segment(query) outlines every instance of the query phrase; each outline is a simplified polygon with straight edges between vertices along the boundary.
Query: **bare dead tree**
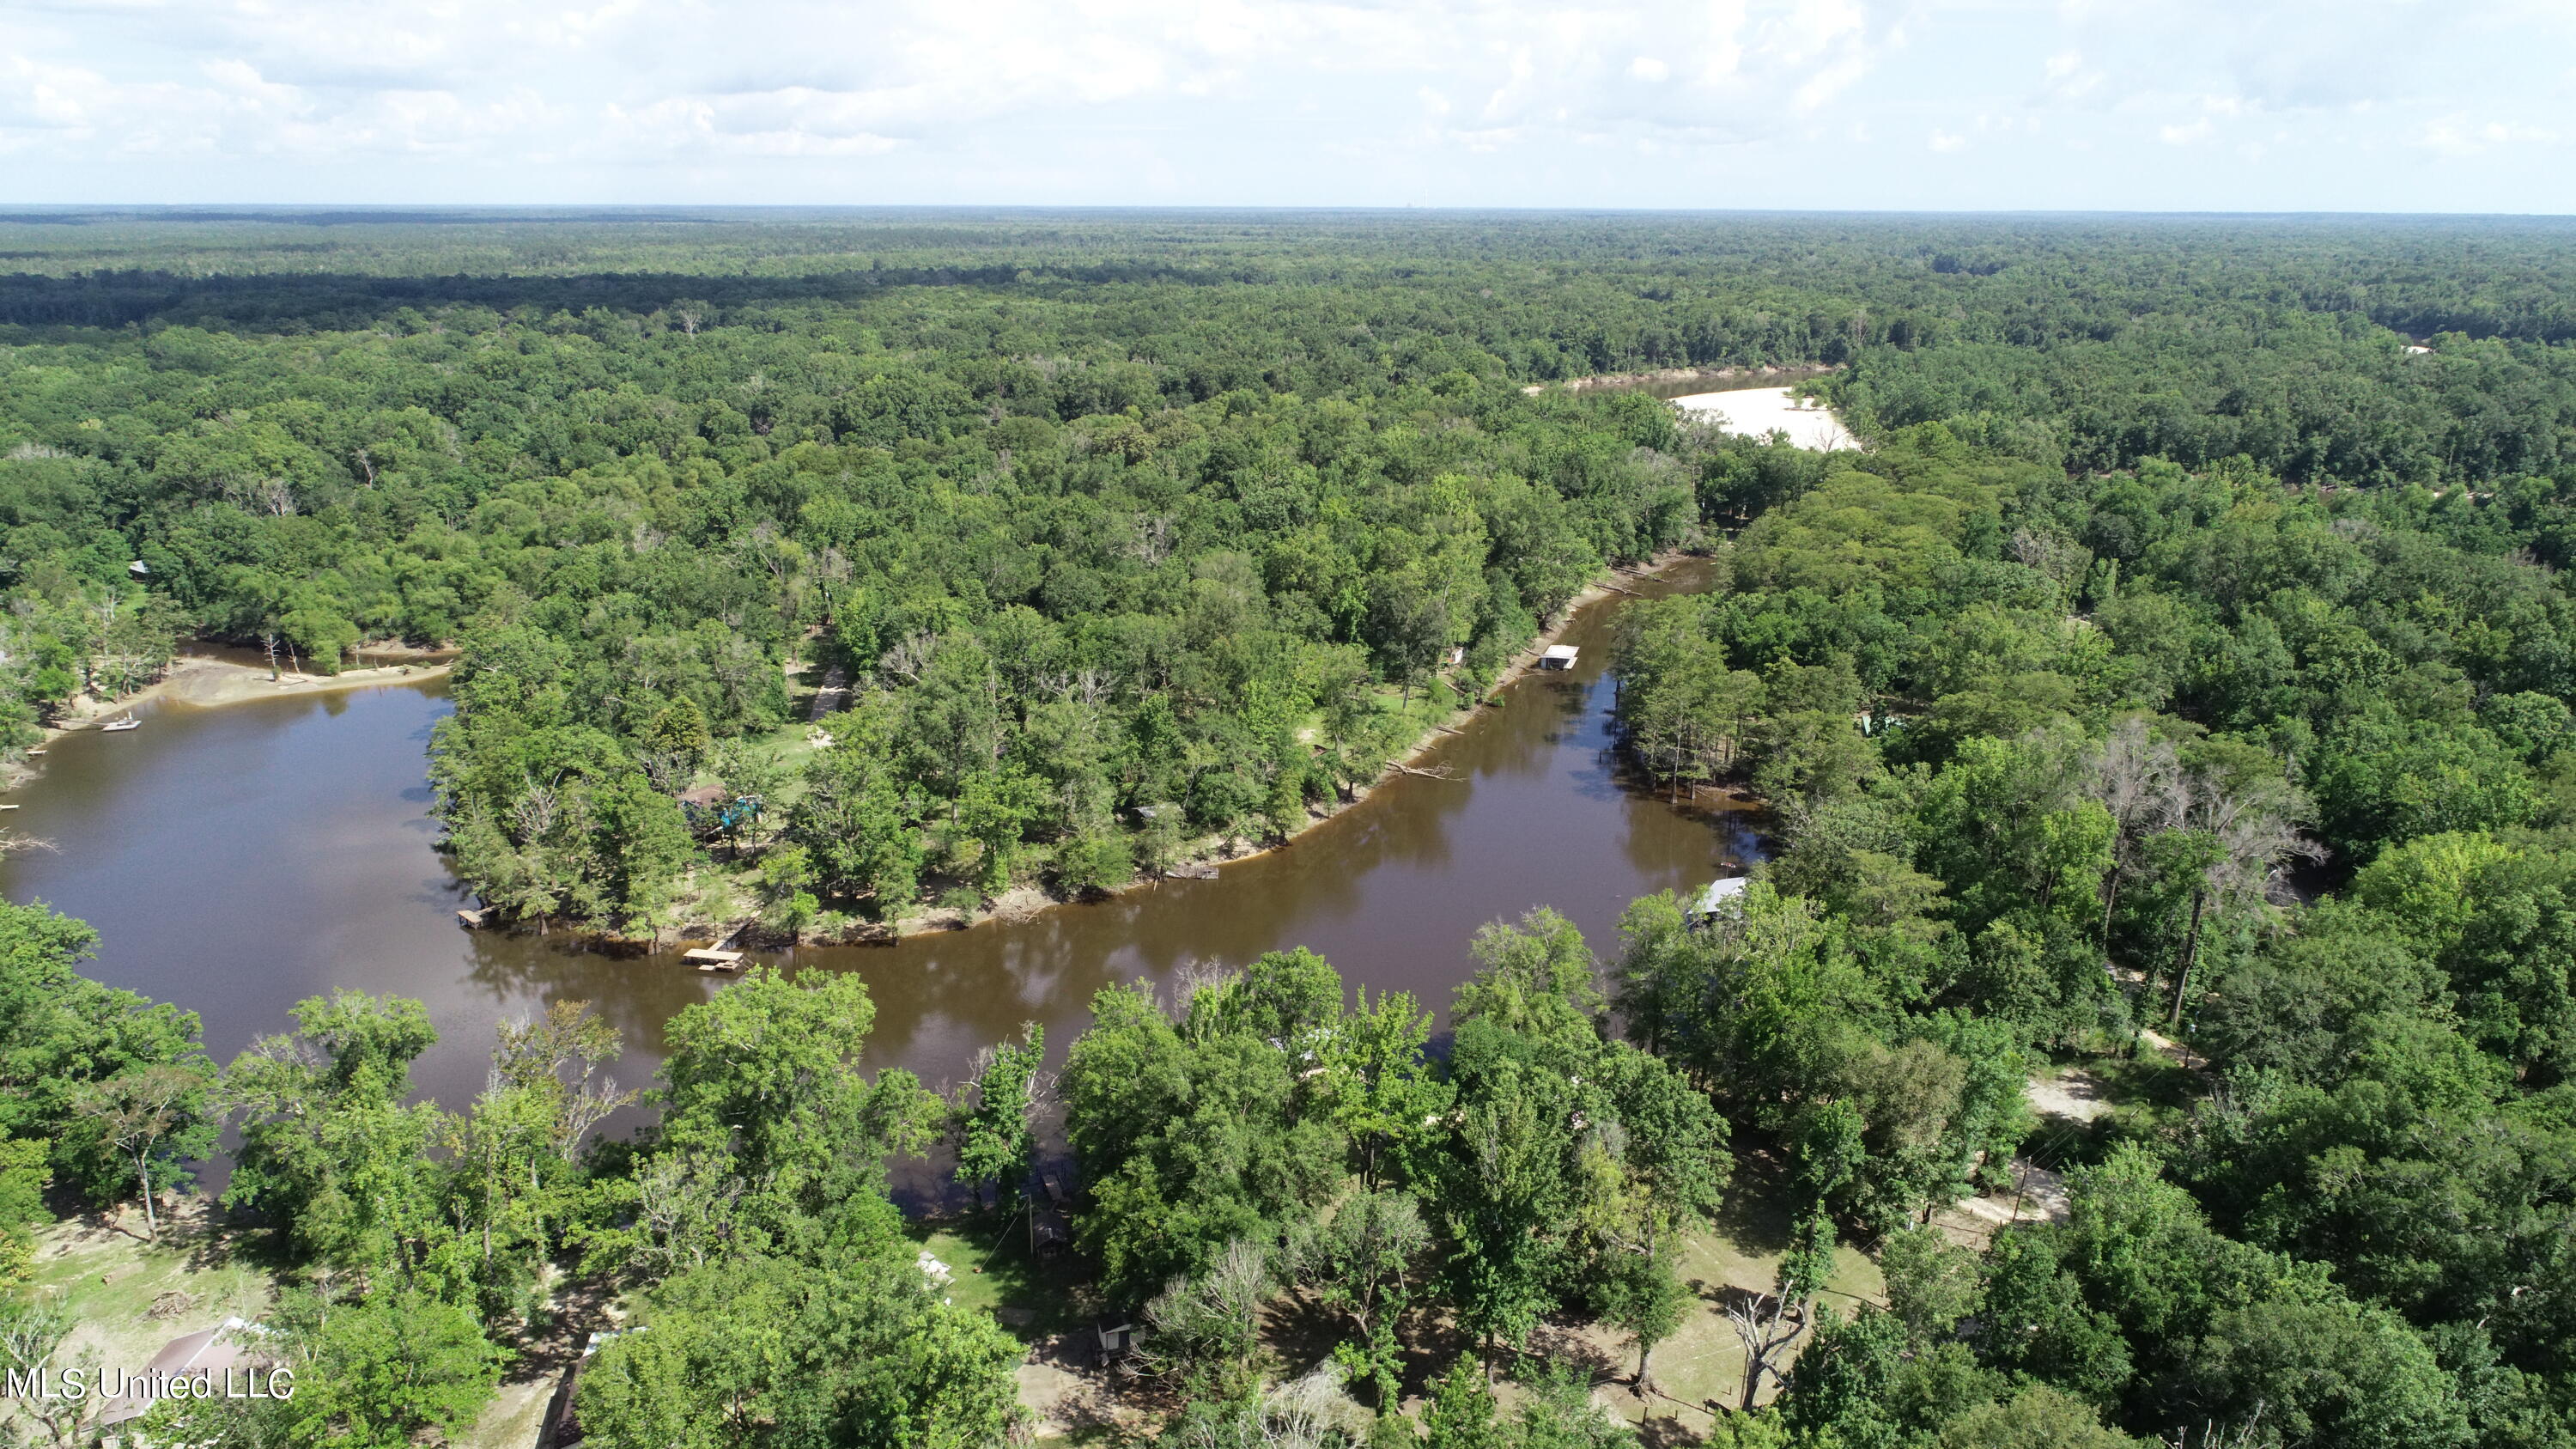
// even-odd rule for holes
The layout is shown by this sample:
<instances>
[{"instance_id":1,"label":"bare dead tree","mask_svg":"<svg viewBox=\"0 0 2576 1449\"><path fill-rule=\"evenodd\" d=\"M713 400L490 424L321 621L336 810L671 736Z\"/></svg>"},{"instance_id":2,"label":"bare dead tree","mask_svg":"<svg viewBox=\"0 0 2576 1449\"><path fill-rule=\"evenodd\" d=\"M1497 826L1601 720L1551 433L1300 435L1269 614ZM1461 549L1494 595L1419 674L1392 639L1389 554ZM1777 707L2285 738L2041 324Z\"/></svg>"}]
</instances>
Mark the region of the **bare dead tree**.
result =
<instances>
[{"instance_id":1,"label":"bare dead tree","mask_svg":"<svg viewBox=\"0 0 2576 1449\"><path fill-rule=\"evenodd\" d=\"M1192 1004L1201 993L1229 987L1239 980L1241 973L1218 962L1194 958L1181 963L1172 976L1172 994L1166 1010L1176 1020L1186 1020Z\"/></svg>"},{"instance_id":2,"label":"bare dead tree","mask_svg":"<svg viewBox=\"0 0 2576 1449\"><path fill-rule=\"evenodd\" d=\"M623 1048L617 1029L591 1014L589 1002L575 1000L552 1003L543 1019L519 1016L501 1024L491 1072L495 1084L549 1087L557 1099L552 1145L558 1154L570 1157L593 1127L616 1111L638 1099L637 1091L620 1091L613 1076L601 1071Z\"/></svg>"},{"instance_id":3,"label":"bare dead tree","mask_svg":"<svg viewBox=\"0 0 2576 1449\"><path fill-rule=\"evenodd\" d=\"M1746 1294L1727 1307L1727 1317L1745 1352L1741 1408L1750 1413L1765 1381L1784 1378L1781 1358L1806 1330L1811 1322L1814 1301L1831 1269L1834 1237L1830 1221L1819 1208L1810 1211L1796 1229L1797 1239L1781 1263L1771 1294Z\"/></svg>"},{"instance_id":4,"label":"bare dead tree","mask_svg":"<svg viewBox=\"0 0 2576 1449\"><path fill-rule=\"evenodd\" d=\"M2114 728L2090 760L2089 792L2114 820L2113 863L2104 876L2102 934L2106 954L2120 882L2134 863L2137 844L2147 832L2172 825L2186 809L2179 755L2170 741L2154 739L2143 720L2129 719Z\"/></svg>"},{"instance_id":5,"label":"bare dead tree","mask_svg":"<svg viewBox=\"0 0 2576 1449\"><path fill-rule=\"evenodd\" d=\"M887 649L879 659L878 668L881 673L917 684L937 652L937 637L926 631L914 633Z\"/></svg>"},{"instance_id":6,"label":"bare dead tree","mask_svg":"<svg viewBox=\"0 0 2576 1449\"><path fill-rule=\"evenodd\" d=\"M2298 827L2306 802L2284 781L2281 789L2258 797L2230 792L2214 781L2188 777L2183 827L2204 833L2208 841L2193 892L2191 918L2175 972L2168 1027L2179 1027L2209 906L2271 906L2285 889L2281 871L2294 859L2323 859L2324 847L2302 835Z\"/></svg>"}]
</instances>

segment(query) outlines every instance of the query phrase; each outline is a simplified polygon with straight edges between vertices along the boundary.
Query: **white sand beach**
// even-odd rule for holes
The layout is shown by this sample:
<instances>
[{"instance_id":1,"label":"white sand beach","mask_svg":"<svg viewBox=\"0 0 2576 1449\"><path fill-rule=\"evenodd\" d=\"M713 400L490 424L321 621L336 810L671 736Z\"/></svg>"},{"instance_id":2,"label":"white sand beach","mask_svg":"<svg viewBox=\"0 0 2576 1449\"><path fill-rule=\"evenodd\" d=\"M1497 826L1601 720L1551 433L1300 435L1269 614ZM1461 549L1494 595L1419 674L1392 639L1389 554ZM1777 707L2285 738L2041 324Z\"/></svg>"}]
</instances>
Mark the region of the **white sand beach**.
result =
<instances>
[{"instance_id":1,"label":"white sand beach","mask_svg":"<svg viewBox=\"0 0 2576 1449\"><path fill-rule=\"evenodd\" d=\"M1793 398L1788 386L1693 394L1672 399L1672 403L1698 418L1718 422L1727 432L1759 437L1776 429L1785 431L1796 446L1825 451L1858 447L1857 440L1845 430L1831 410L1820 403Z\"/></svg>"}]
</instances>

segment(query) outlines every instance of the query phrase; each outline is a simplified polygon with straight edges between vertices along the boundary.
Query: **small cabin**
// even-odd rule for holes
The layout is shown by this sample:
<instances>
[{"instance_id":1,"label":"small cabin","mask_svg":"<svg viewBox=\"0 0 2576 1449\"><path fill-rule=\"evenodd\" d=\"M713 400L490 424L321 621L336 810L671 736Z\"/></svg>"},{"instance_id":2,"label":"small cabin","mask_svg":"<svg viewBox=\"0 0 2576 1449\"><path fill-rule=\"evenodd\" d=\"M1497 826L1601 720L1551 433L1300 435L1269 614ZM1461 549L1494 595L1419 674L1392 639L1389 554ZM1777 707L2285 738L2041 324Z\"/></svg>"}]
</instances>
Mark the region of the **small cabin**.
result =
<instances>
[{"instance_id":1,"label":"small cabin","mask_svg":"<svg viewBox=\"0 0 2576 1449\"><path fill-rule=\"evenodd\" d=\"M1559 644L1547 647L1542 653L1537 666L1544 670L1572 670L1579 651L1576 646Z\"/></svg>"},{"instance_id":2,"label":"small cabin","mask_svg":"<svg viewBox=\"0 0 2576 1449\"><path fill-rule=\"evenodd\" d=\"M166 1344L142 1373L120 1376L121 1392L107 1402L95 1427L104 1430L144 1416L164 1395L167 1380L206 1374L215 1382L239 1384L236 1372L266 1361L266 1354L255 1358L246 1352L246 1341L266 1336L267 1329L230 1316L218 1326L180 1336ZM99 1390L104 1397L105 1381L102 1376Z\"/></svg>"},{"instance_id":3,"label":"small cabin","mask_svg":"<svg viewBox=\"0 0 2576 1449\"><path fill-rule=\"evenodd\" d=\"M760 817L764 801L757 795L735 795L721 785L704 785L681 791L675 797L690 828L699 833L731 830L755 821Z\"/></svg>"},{"instance_id":4,"label":"small cabin","mask_svg":"<svg viewBox=\"0 0 2576 1449\"><path fill-rule=\"evenodd\" d=\"M1685 911L1685 924L1692 929L1699 929L1721 920L1740 918L1743 909L1742 898L1750 882L1747 878L1737 877L1713 881Z\"/></svg>"}]
</instances>

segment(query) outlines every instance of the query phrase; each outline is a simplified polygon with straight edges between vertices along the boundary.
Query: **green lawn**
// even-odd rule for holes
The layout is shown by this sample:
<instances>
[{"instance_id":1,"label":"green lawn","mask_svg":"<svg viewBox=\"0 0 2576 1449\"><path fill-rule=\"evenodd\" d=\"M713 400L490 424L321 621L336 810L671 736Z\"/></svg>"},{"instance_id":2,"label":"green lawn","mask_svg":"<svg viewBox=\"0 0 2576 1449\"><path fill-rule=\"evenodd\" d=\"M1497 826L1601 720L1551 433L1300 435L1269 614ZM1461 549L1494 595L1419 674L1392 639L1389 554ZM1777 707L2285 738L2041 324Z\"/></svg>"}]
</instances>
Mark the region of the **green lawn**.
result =
<instances>
[{"instance_id":1,"label":"green lawn","mask_svg":"<svg viewBox=\"0 0 2576 1449\"><path fill-rule=\"evenodd\" d=\"M1029 1256L1026 1218L984 1212L978 1215L907 1222L907 1235L949 1267L953 1278L946 1295L956 1304L991 1313L1025 1343L1079 1327L1086 1319L1087 1296L1079 1291L1081 1278L1066 1258L1042 1263Z\"/></svg>"},{"instance_id":2,"label":"green lawn","mask_svg":"<svg viewBox=\"0 0 2576 1449\"><path fill-rule=\"evenodd\" d=\"M138 1370L174 1337L217 1325L232 1315L256 1322L274 1298L269 1276L238 1254L236 1237L203 1228L201 1215L189 1212L176 1224L164 1224L163 1240L157 1244L80 1219L57 1223L40 1232L34 1293L56 1297L74 1314L77 1324L67 1346L71 1360L88 1357ZM143 1226L139 1211L128 1215L137 1235Z\"/></svg>"}]
</instances>

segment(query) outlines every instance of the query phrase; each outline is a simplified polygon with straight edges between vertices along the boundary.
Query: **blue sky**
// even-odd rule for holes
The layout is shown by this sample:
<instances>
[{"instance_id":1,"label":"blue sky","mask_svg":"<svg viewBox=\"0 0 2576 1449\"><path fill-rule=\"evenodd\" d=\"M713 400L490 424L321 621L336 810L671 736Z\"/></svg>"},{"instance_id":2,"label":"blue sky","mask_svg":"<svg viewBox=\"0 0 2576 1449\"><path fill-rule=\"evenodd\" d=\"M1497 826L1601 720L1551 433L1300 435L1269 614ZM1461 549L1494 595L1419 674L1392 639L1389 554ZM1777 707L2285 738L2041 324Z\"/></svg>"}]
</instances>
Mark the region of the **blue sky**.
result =
<instances>
[{"instance_id":1,"label":"blue sky","mask_svg":"<svg viewBox=\"0 0 2576 1449\"><path fill-rule=\"evenodd\" d=\"M2576 0L2065 0L1695 0L1672 4L1549 4L1520 0L746 0L596 0L0 0L0 203L927 203L2576 212Z\"/></svg>"}]
</instances>

